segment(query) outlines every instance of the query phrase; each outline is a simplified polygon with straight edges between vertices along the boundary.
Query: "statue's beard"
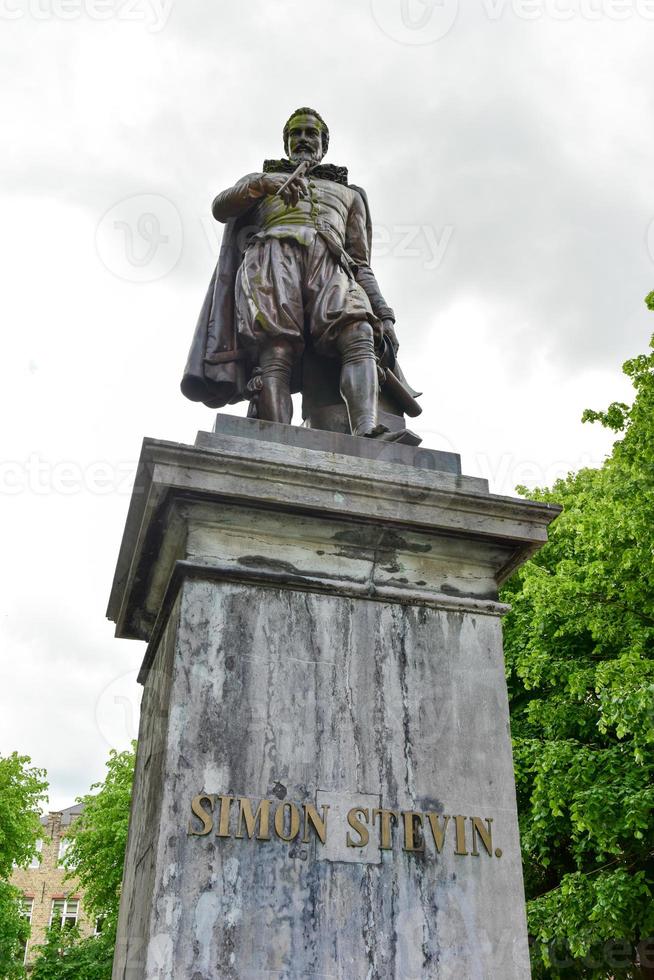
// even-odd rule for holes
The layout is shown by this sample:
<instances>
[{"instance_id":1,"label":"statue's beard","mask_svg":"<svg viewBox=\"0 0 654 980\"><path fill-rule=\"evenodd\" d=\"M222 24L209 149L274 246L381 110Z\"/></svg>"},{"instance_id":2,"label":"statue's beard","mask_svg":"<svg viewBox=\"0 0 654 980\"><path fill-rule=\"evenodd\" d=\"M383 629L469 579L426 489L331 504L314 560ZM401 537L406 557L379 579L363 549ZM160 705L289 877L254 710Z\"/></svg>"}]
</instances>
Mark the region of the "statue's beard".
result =
<instances>
[{"instance_id":1,"label":"statue's beard","mask_svg":"<svg viewBox=\"0 0 654 980\"><path fill-rule=\"evenodd\" d=\"M298 148L293 150L290 156L291 161L299 163L305 160L314 163L319 163L322 158L322 154L314 151L306 147Z\"/></svg>"}]
</instances>

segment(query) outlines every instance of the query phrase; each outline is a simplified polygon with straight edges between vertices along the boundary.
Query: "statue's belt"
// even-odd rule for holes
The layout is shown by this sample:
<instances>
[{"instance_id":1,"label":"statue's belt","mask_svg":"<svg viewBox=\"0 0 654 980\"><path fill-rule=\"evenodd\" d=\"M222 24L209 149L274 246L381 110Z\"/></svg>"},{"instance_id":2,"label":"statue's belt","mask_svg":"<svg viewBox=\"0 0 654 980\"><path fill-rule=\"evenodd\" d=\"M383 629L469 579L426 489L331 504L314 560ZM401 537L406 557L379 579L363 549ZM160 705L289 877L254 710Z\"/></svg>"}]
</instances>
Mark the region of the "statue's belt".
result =
<instances>
[{"instance_id":1,"label":"statue's belt","mask_svg":"<svg viewBox=\"0 0 654 980\"><path fill-rule=\"evenodd\" d=\"M357 263L349 254L336 238L323 228L316 228L311 226L318 236L325 244L332 255L339 263L350 279L355 280L358 267ZM247 240L246 250L256 242L264 241L270 238L279 237L268 233L271 229L262 229L261 231L254 234ZM289 239L294 240L292 235L289 232Z\"/></svg>"},{"instance_id":2,"label":"statue's belt","mask_svg":"<svg viewBox=\"0 0 654 980\"><path fill-rule=\"evenodd\" d=\"M316 233L325 243L328 249L344 270L351 280L355 280L358 266L354 259L349 255L342 245L341 245L326 232L321 229L316 229Z\"/></svg>"}]
</instances>

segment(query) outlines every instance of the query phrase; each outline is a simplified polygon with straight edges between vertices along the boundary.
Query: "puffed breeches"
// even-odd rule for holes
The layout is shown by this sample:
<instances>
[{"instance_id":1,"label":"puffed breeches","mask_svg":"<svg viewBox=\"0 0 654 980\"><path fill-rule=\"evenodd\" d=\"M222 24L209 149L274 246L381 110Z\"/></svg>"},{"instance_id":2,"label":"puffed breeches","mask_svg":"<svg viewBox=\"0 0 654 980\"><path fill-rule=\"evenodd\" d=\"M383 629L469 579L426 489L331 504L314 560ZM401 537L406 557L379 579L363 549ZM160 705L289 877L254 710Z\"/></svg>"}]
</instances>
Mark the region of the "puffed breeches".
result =
<instances>
[{"instance_id":1,"label":"puffed breeches","mask_svg":"<svg viewBox=\"0 0 654 980\"><path fill-rule=\"evenodd\" d=\"M368 297L362 287L349 275L321 237L317 234L312 243L306 245L289 238L260 237L254 240L245 253L236 281L236 308L239 342L242 347L260 347L268 341L285 340L299 353L309 336L317 353L328 356L338 356L337 339L343 328L354 323L368 322L376 335L380 329L380 322L372 311Z\"/></svg>"}]
</instances>

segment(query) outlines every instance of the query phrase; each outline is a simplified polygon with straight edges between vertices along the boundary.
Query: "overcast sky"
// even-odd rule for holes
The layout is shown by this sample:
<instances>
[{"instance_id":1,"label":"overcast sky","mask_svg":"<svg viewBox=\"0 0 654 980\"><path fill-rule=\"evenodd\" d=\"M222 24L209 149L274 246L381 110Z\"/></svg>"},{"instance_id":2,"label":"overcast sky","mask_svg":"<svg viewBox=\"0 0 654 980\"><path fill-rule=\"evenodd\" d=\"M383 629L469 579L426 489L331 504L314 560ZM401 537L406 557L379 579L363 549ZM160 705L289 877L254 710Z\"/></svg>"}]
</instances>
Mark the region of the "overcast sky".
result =
<instances>
[{"instance_id":1,"label":"overcast sky","mask_svg":"<svg viewBox=\"0 0 654 980\"><path fill-rule=\"evenodd\" d=\"M52 808L65 807L101 777L110 747L124 748L136 733L138 694L135 678L144 645L115 639L105 611L141 441L146 436L188 442L213 423L211 411L183 400L178 387L190 339L217 253L221 229L208 217L212 196L268 157L282 155L281 128L291 109L313 104L331 126L330 161L348 166L353 181L367 187L376 226L375 272L396 314L404 369L411 383L424 391L424 415L413 424L428 446L460 451L465 473L489 477L493 491L510 494L516 484L545 485L569 470L601 462L612 441L600 428L580 425L582 409L632 397L620 370L624 358L645 351L654 323L642 300L654 286L654 57L654 0L464 0L298 0L0 0L2 104L2 306L6 340L0 389L4 438L0 492L3 519L0 624L2 638L0 752L20 751L49 771Z\"/></svg>"}]
</instances>

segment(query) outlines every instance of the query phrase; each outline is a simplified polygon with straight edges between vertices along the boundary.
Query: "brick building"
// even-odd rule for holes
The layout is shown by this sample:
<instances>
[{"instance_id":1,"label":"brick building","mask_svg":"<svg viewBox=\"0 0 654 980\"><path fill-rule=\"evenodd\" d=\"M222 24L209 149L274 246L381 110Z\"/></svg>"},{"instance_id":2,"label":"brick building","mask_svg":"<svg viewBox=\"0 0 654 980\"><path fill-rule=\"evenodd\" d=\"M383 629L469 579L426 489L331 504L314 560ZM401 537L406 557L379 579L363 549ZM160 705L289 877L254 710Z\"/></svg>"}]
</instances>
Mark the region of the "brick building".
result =
<instances>
[{"instance_id":1,"label":"brick building","mask_svg":"<svg viewBox=\"0 0 654 980\"><path fill-rule=\"evenodd\" d=\"M24 914L31 922L31 934L25 953L25 960L28 964L34 958L36 947L43 942L47 928L55 921L59 921L64 927L78 925L83 936L94 933L94 926L84 915L81 904L82 892L74 880L65 880L66 872L61 862L66 846L66 831L82 810L82 806L78 804L62 811L49 813L41 818L43 836L38 845L39 854L28 868L15 868L10 882L24 893Z\"/></svg>"}]
</instances>

